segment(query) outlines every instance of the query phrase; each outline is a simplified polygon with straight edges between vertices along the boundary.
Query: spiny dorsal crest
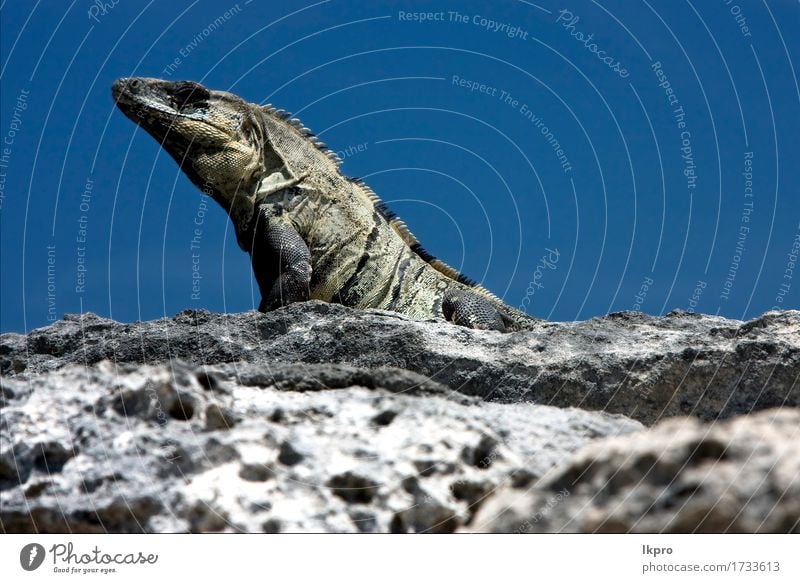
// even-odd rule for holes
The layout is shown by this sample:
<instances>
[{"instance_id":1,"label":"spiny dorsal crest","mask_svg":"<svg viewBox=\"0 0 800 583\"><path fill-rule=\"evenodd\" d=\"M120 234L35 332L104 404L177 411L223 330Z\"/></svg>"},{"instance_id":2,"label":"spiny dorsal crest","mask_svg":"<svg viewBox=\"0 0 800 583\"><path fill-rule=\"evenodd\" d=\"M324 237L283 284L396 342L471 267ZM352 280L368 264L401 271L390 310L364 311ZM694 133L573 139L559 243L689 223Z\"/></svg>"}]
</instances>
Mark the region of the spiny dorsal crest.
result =
<instances>
[{"instance_id":1,"label":"spiny dorsal crest","mask_svg":"<svg viewBox=\"0 0 800 583\"><path fill-rule=\"evenodd\" d=\"M391 227L411 250L432 267L449 278L469 286L482 295L497 302L502 302L499 298L482 286L426 251L404 222L392 211L386 205L372 189L360 179L350 179L365 192L374 205L376 209L389 223Z\"/></svg>"},{"instance_id":2,"label":"spiny dorsal crest","mask_svg":"<svg viewBox=\"0 0 800 583\"><path fill-rule=\"evenodd\" d=\"M338 166L341 166L342 159L323 142L307 127L297 118L293 117L291 113L283 109L276 108L271 104L267 104L262 107L267 113L272 114L296 129L299 133Z\"/></svg>"},{"instance_id":3,"label":"spiny dorsal crest","mask_svg":"<svg viewBox=\"0 0 800 583\"><path fill-rule=\"evenodd\" d=\"M404 222L396 216L370 187L360 179L350 178L352 182L363 190L378 211L388 222L391 227L411 250L432 267L449 278L469 286L477 292L493 301L502 302L499 298L474 281L426 251ZM266 104L263 108L266 112L275 116L293 127L305 138L339 167L342 162L341 158L323 142L297 118L284 109L275 108L272 104Z\"/></svg>"}]
</instances>

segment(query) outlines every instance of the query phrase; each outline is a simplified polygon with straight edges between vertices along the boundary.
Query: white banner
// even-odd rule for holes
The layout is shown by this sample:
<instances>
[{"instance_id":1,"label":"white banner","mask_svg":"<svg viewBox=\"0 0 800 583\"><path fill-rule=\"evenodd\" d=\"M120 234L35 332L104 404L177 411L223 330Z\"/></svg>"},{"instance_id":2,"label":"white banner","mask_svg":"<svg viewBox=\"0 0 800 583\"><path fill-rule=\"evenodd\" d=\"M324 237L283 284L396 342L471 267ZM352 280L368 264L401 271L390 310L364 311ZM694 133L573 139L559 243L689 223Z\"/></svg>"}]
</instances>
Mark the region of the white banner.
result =
<instances>
[{"instance_id":1,"label":"white banner","mask_svg":"<svg viewBox=\"0 0 800 583\"><path fill-rule=\"evenodd\" d=\"M513 581L571 581L583 576L592 581L741 581L756 582L799 581L798 556L800 537L775 535L354 535L0 535L0 571L4 581L106 581L110 583L153 581L315 581L356 583L360 581L398 582L451 581L483 583L501 578Z\"/></svg>"}]
</instances>

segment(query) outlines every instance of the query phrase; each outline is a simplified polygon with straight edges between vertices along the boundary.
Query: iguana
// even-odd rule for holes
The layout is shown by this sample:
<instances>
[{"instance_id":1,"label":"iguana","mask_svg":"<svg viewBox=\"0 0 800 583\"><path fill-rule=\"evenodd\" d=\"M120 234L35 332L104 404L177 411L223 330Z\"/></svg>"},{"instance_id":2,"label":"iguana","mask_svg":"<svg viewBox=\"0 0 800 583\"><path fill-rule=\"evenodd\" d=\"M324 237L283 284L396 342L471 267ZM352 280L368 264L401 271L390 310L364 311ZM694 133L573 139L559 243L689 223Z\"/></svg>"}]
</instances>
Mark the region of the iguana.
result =
<instances>
[{"instance_id":1,"label":"iguana","mask_svg":"<svg viewBox=\"0 0 800 583\"><path fill-rule=\"evenodd\" d=\"M230 93L210 90L195 82L123 77L113 84L112 96L123 113L150 133L177 162L189 179L226 210L235 228L238 245L251 256L251 263L261 294L260 311L266 311L295 302L316 299L358 308L377 308L399 312L415 319L442 318L468 328L512 331L533 328L537 320L503 303L494 295L426 252L402 221L392 214L364 182L344 176L339 169L340 160L309 130L283 110L249 103Z\"/></svg>"}]
</instances>

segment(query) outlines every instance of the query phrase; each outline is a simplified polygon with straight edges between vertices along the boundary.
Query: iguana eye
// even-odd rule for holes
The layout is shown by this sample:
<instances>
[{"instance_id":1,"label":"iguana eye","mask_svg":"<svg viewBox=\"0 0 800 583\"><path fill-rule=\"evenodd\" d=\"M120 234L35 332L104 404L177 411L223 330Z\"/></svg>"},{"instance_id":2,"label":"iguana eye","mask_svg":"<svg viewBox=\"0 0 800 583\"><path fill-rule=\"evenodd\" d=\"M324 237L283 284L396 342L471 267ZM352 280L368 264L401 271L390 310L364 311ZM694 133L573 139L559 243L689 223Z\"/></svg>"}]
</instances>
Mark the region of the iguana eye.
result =
<instances>
[{"instance_id":1,"label":"iguana eye","mask_svg":"<svg viewBox=\"0 0 800 583\"><path fill-rule=\"evenodd\" d=\"M188 106L195 106L207 102L210 97L209 91L199 84L191 82L182 82L176 84L170 97L173 104L177 109L182 110Z\"/></svg>"}]
</instances>

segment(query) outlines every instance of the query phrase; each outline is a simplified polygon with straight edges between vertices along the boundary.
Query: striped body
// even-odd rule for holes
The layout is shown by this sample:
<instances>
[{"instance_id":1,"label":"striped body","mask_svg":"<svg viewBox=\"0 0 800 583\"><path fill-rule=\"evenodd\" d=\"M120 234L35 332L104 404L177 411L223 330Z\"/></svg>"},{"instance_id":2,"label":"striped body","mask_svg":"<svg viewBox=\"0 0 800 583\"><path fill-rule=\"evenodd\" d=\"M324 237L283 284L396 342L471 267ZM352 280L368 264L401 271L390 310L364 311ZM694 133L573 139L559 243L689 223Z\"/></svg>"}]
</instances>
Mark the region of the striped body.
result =
<instances>
[{"instance_id":1,"label":"striped body","mask_svg":"<svg viewBox=\"0 0 800 583\"><path fill-rule=\"evenodd\" d=\"M365 183L345 177L339 170L340 160L305 127L281 110L246 102L231 93L212 91L194 82L171 82L154 79L118 79L112 92L118 105L127 116L152 134L180 165L189 178L224 207L233 222L240 247L250 254L262 294L261 309L265 310L305 299L316 299L359 308L376 308L399 312L416 319L444 318L464 326L508 331L532 328L536 320L510 307L484 289L425 252L403 222L392 215Z\"/></svg>"},{"instance_id":2,"label":"striped body","mask_svg":"<svg viewBox=\"0 0 800 583\"><path fill-rule=\"evenodd\" d=\"M307 229L299 229L311 252L312 276L309 289L311 298L359 308L376 308L400 312L419 319L433 318L441 314L442 294L452 285L462 285L436 271L406 244L391 226L390 222L369 199L364 200L359 184L349 183L353 191L349 197L339 196L333 204L321 203ZM291 209L287 214L293 216Z\"/></svg>"}]
</instances>

